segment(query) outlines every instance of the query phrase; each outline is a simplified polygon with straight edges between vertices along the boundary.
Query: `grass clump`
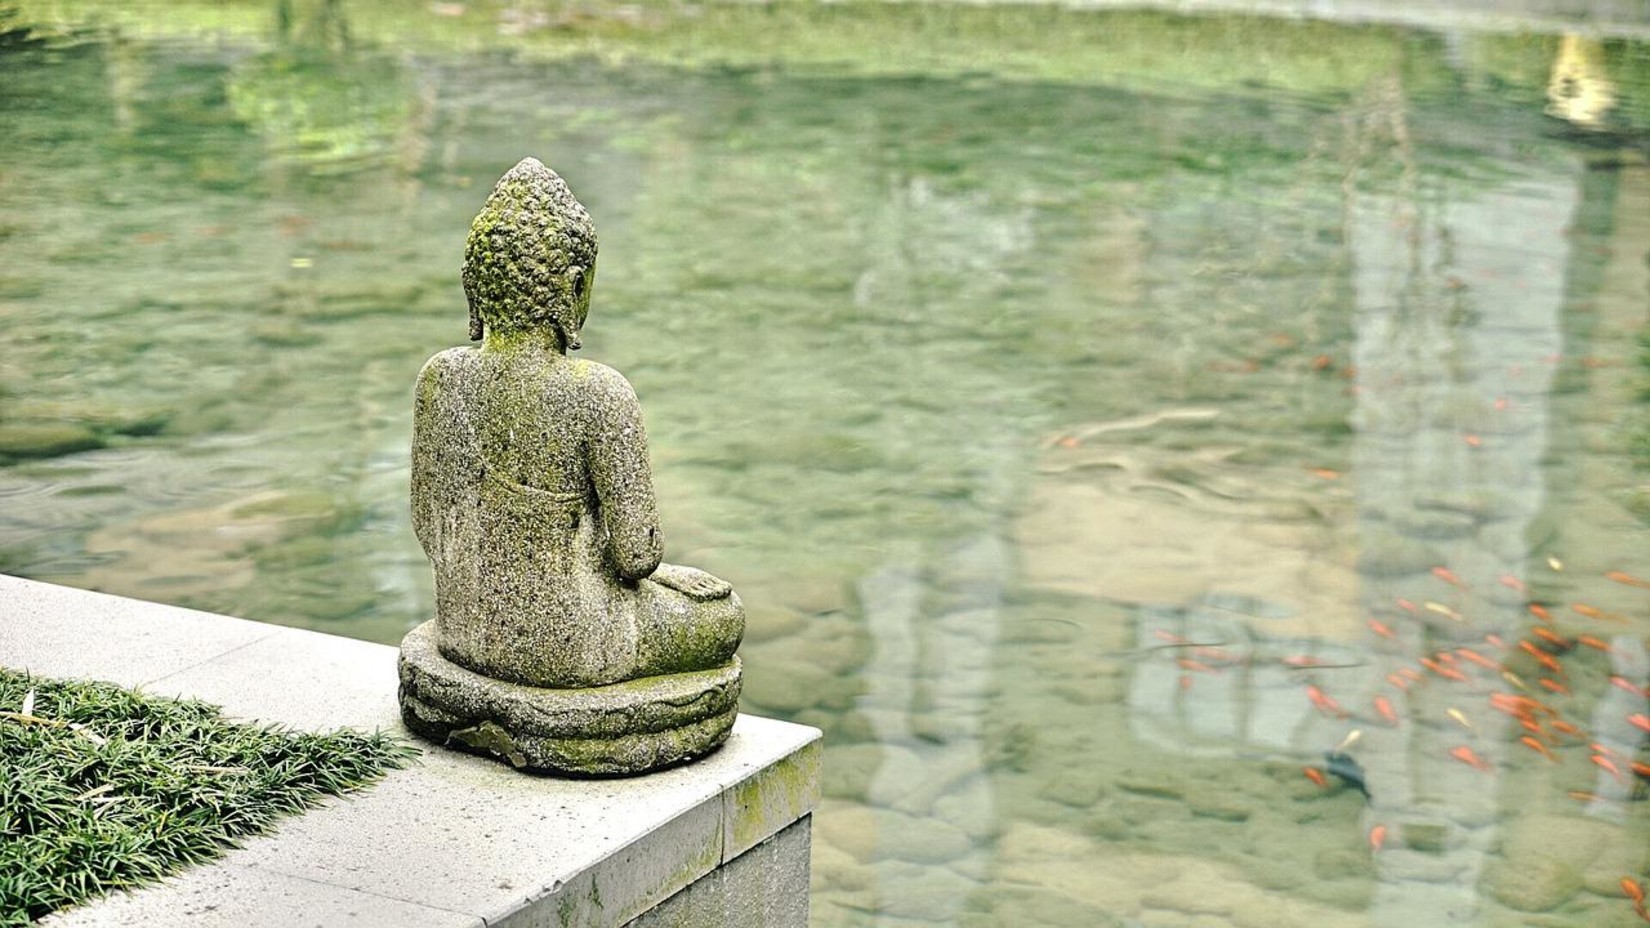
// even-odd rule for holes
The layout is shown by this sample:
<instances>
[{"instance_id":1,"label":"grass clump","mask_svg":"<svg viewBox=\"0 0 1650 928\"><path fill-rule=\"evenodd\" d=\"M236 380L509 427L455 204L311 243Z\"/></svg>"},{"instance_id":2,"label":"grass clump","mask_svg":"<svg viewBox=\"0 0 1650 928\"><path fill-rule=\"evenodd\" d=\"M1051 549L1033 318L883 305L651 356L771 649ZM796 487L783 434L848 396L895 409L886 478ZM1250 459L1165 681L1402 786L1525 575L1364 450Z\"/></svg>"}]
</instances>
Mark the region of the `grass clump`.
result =
<instances>
[{"instance_id":1,"label":"grass clump","mask_svg":"<svg viewBox=\"0 0 1650 928\"><path fill-rule=\"evenodd\" d=\"M24 925L55 910L112 890L133 888L218 856L242 837L267 831L278 817L316 805L321 799L367 784L418 753L415 747L380 733L339 732L316 734L230 722L209 704L152 697L106 683L39 679L0 667L0 926Z\"/></svg>"}]
</instances>

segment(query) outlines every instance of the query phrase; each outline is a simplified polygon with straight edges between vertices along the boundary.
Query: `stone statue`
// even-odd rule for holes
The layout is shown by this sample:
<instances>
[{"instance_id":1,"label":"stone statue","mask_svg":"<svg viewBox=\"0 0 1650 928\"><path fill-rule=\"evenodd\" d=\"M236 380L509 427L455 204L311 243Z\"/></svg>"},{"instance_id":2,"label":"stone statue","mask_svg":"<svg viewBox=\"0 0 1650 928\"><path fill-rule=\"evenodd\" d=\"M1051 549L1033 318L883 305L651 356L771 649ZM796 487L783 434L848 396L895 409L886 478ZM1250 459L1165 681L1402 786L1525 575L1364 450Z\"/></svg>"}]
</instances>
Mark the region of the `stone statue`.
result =
<instances>
[{"instance_id":1,"label":"stone statue","mask_svg":"<svg viewBox=\"0 0 1650 928\"><path fill-rule=\"evenodd\" d=\"M632 387L619 372L593 361L570 358L588 314L597 244L590 217L557 174L528 157L501 178L471 226L461 275L470 310L470 335L481 347L447 349L427 361L417 380L412 457L413 527L434 568L437 616L410 632L402 644L400 701L407 727L431 739L497 756L526 769L589 775L634 774L702 755L724 742L736 715L744 609L729 584L701 570L664 564L641 409Z\"/></svg>"}]
</instances>

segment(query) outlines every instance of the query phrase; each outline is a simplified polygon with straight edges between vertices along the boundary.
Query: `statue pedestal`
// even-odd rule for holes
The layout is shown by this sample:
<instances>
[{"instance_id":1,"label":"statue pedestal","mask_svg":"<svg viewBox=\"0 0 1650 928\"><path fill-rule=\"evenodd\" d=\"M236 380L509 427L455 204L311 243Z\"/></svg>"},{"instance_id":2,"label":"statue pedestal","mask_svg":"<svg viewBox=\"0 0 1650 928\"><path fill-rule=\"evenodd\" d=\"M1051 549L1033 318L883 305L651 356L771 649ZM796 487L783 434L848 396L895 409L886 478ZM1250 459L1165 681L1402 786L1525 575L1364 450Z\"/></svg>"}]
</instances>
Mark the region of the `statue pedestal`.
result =
<instances>
[{"instance_id":1,"label":"statue pedestal","mask_svg":"<svg viewBox=\"0 0 1650 928\"><path fill-rule=\"evenodd\" d=\"M469 928L506 924L656 927L709 924L734 928L806 928L810 818L819 798L820 732L811 728L742 714L719 749L693 763L629 779L575 779L529 776L489 759L432 747L418 763L323 808L278 820L275 832L156 885L70 909L43 922L57 928L140 925L282 928L293 925L349 925L379 928ZM340 727L402 729L394 682L399 653L393 647L0 576L0 664L45 676L104 679L160 695L200 698L224 707L230 715L318 731Z\"/></svg>"},{"instance_id":2,"label":"statue pedestal","mask_svg":"<svg viewBox=\"0 0 1650 928\"><path fill-rule=\"evenodd\" d=\"M408 729L434 742L498 758L518 768L538 772L590 776L631 775L669 766L709 754L724 742L735 723L742 668L737 656L724 666L707 671L647 677L606 686L574 689L551 689L512 684L480 675L448 660L439 652L437 623L431 619L409 632L402 642L399 665L401 714Z\"/></svg>"}]
</instances>

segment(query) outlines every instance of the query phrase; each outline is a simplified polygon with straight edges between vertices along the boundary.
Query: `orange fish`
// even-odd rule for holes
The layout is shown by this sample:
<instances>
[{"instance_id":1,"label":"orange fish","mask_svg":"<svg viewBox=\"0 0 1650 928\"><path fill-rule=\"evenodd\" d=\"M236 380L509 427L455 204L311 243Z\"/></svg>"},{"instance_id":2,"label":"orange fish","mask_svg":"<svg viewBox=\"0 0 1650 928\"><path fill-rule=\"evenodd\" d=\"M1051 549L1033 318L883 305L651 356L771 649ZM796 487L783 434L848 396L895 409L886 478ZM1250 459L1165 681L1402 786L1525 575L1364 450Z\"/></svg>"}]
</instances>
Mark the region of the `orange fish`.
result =
<instances>
[{"instance_id":1,"label":"orange fish","mask_svg":"<svg viewBox=\"0 0 1650 928\"><path fill-rule=\"evenodd\" d=\"M1646 697L1646 692L1636 685L1624 677L1617 675L1613 675L1608 679L1611 684L1635 696L1642 698Z\"/></svg>"},{"instance_id":2,"label":"orange fish","mask_svg":"<svg viewBox=\"0 0 1650 928\"><path fill-rule=\"evenodd\" d=\"M1492 692L1489 697L1492 706L1516 714L1532 715L1538 712L1551 716L1556 716L1558 712L1540 701L1526 696L1499 692Z\"/></svg>"},{"instance_id":3,"label":"orange fish","mask_svg":"<svg viewBox=\"0 0 1650 928\"><path fill-rule=\"evenodd\" d=\"M1309 699L1318 710L1326 714L1341 718L1347 717L1348 713L1332 698L1315 685L1307 685L1306 690Z\"/></svg>"},{"instance_id":4,"label":"orange fish","mask_svg":"<svg viewBox=\"0 0 1650 928\"><path fill-rule=\"evenodd\" d=\"M1308 655L1291 655L1281 659L1282 663L1288 666L1298 668L1309 668L1319 666L1324 662L1319 659Z\"/></svg>"},{"instance_id":5,"label":"orange fish","mask_svg":"<svg viewBox=\"0 0 1650 928\"><path fill-rule=\"evenodd\" d=\"M1626 617L1618 613L1605 611L1589 605L1575 602L1571 607L1573 611L1590 618L1601 619L1618 622L1627 622Z\"/></svg>"},{"instance_id":6,"label":"orange fish","mask_svg":"<svg viewBox=\"0 0 1650 928\"><path fill-rule=\"evenodd\" d=\"M1491 633L1485 635L1485 642L1498 649L1505 649L1506 645L1503 639L1498 635Z\"/></svg>"},{"instance_id":7,"label":"orange fish","mask_svg":"<svg viewBox=\"0 0 1650 928\"><path fill-rule=\"evenodd\" d=\"M1563 675L1563 670L1558 661L1528 640L1522 640L1520 644L1521 649L1528 653L1546 668L1556 674Z\"/></svg>"},{"instance_id":8,"label":"orange fish","mask_svg":"<svg viewBox=\"0 0 1650 928\"><path fill-rule=\"evenodd\" d=\"M1398 607L1412 614L1418 614L1418 610L1414 603L1404 598L1399 598L1394 601Z\"/></svg>"},{"instance_id":9,"label":"orange fish","mask_svg":"<svg viewBox=\"0 0 1650 928\"><path fill-rule=\"evenodd\" d=\"M1559 682L1543 676L1538 682L1543 687L1557 694L1567 696L1571 695L1570 688Z\"/></svg>"},{"instance_id":10,"label":"orange fish","mask_svg":"<svg viewBox=\"0 0 1650 928\"><path fill-rule=\"evenodd\" d=\"M1467 680L1466 676L1453 667L1449 667L1431 659L1423 657L1419 659L1421 664L1435 673L1448 679L1463 682Z\"/></svg>"},{"instance_id":11,"label":"orange fish","mask_svg":"<svg viewBox=\"0 0 1650 928\"><path fill-rule=\"evenodd\" d=\"M1462 589L1467 589L1468 587L1459 577L1446 567L1442 566L1433 567L1431 572L1434 576L1443 581Z\"/></svg>"},{"instance_id":12,"label":"orange fish","mask_svg":"<svg viewBox=\"0 0 1650 928\"><path fill-rule=\"evenodd\" d=\"M1546 757L1550 761L1557 762L1557 758L1549 751L1547 747L1534 737L1526 735L1520 738L1520 742Z\"/></svg>"},{"instance_id":13,"label":"orange fish","mask_svg":"<svg viewBox=\"0 0 1650 928\"><path fill-rule=\"evenodd\" d=\"M1522 594L1526 589L1526 585L1520 580L1512 575L1503 573L1497 577L1497 581L1502 585Z\"/></svg>"},{"instance_id":14,"label":"orange fish","mask_svg":"<svg viewBox=\"0 0 1650 928\"><path fill-rule=\"evenodd\" d=\"M1185 644L1189 640L1160 628L1152 631L1153 636L1163 641L1173 644Z\"/></svg>"},{"instance_id":15,"label":"orange fish","mask_svg":"<svg viewBox=\"0 0 1650 928\"><path fill-rule=\"evenodd\" d=\"M1554 720L1549 723L1550 727L1556 731L1578 738L1582 737L1581 732L1571 723L1561 720Z\"/></svg>"},{"instance_id":16,"label":"orange fish","mask_svg":"<svg viewBox=\"0 0 1650 928\"><path fill-rule=\"evenodd\" d=\"M1624 895L1636 903L1643 903L1645 899L1645 892L1641 885L1632 877L1622 877L1619 883Z\"/></svg>"},{"instance_id":17,"label":"orange fish","mask_svg":"<svg viewBox=\"0 0 1650 928\"><path fill-rule=\"evenodd\" d=\"M1552 623L1552 619L1549 611L1542 605L1535 603L1529 603L1527 606L1529 612L1544 622Z\"/></svg>"},{"instance_id":18,"label":"orange fish","mask_svg":"<svg viewBox=\"0 0 1650 928\"><path fill-rule=\"evenodd\" d=\"M1606 642L1596 637L1588 635L1579 635L1577 641L1581 644L1607 653L1612 651L1611 646Z\"/></svg>"},{"instance_id":19,"label":"orange fish","mask_svg":"<svg viewBox=\"0 0 1650 928\"><path fill-rule=\"evenodd\" d=\"M1532 634L1554 646L1561 651L1565 651L1575 647L1573 642L1544 627L1536 626L1531 629Z\"/></svg>"},{"instance_id":20,"label":"orange fish","mask_svg":"<svg viewBox=\"0 0 1650 928\"><path fill-rule=\"evenodd\" d=\"M1201 662L1188 658L1179 658L1176 663L1182 670L1206 673L1212 673L1216 672L1214 668Z\"/></svg>"},{"instance_id":21,"label":"orange fish","mask_svg":"<svg viewBox=\"0 0 1650 928\"><path fill-rule=\"evenodd\" d=\"M1569 797L1576 800L1588 802L1599 801L1601 797L1591 792L1576 790L1568 791Z\"/></svg>"},{"instance_id":22,"label":"orange fish","mask_svg":"<svg viewBox=\"0 0 1650 928\"><path fill-rule=\"evenodd\" d=\"M1473 663L1492 670L1501 670L1500 664L1488 658L1469 648L1462 647L1457 649L1455 653L1461 657Z\"/></svg>"},{"instance_id":23,"label":"orange fish","mask_svg":"<svg viewBox=\"0 0 1650 928\"><path fill-rule=\"evenodd\" d=\"M1182 674L1179 676L1178 681L1179 688L1183 691L1189 691L1193 685L1193 677L1189 674Z\"/></svg>"},{"instance_id":24,"label":"orange fish","mask_svg":"<svg viewBox=\"0 0 1650 928\"><path fill-rule=\"evenodd\" d=\"M1620 769L1611 759L1601 754L1592 754L1589 759L1591 762L1610 773L1619 781L1626 780Z\"/></svg>"},{"instance_id":25,"label":"orange fish","mask_svg":"<svg viewBox=\"0 0 1650 928\"><path fill-rule=\"evenodd\" d=\"M1463 440L1469 447L1476 448L1481 447L1482 443L1480 436L1470 433L1463 435Z\"/></svg>"},{"instance_id":26,"label":"orange fish","mask_svg":"<svg viewBox=\"0 0 1650 928\"><path fill-rule=\"evenodd\" d=\"M1310 767L1305 767L1303 771L1307 778L1320 787L1328 787L1327 780L1323 772L1316 768Z\"/></svg>"},{"instance_id":27,"label":"orange fish","mask_svg":"<svg viewBox=\"0 0 1650 928\"><path fill-rule=\"evenodd\" d=\"M1321 479L1328 480L1338 479L1342 474L1334 470L1326 468L1316 468L1311 471L1315 476Z\"/></svg>"},{"instance_id":28,"label":"orange fish","mask_svg":"<svg viewBox=\"0 0 1650 928\"><path fill-rule=\"evenodd\" d=\"M1633 725L1646 733L1650 733L1650 717L1642 713L1635 713L1627 717L1627 720Z\"/></svg>"},{"instance_id":29,"label":"orange fish","mask_svg":"<svg viewBox=\"0 0 1650 928\"><path fill-rule=\"evenodd\" d=\"M1488 772L1494 770L1492 766L1469 747L1461 746L1450 750L1450 756L1479 770Z\"/></svg>"},{"instance_id":30,"label":"orange fish","mask_svg":"<svg viewBox=\"0 0 1650 928\"><path fill-rule=\"evenodd\" d=\"M1378 824L1371 829L1368 837L1370 845L1373 851L1379 852L1384 845L1387 835L1387 826Z\"/></svg>"},{"instance_id":31,"label":"orange fish","mask_svg":"<svg viewBox=\"0 0 1650 928\"><path fill-rule=\"evenodd\" d=\"M1650 581L1646 581L1621 571L1612 570L1605 573L1604 576L1608 579L1618 583L1645 589L1650 589Z\"/></svg>"},{"instance_id":32,"label":"orange fish","mask_svg":"<svg viewBox=\"0 0 1650 928\"><path fill-rule=\"evenodd\" d=\"M1650 779L1650 764L1635 761L1630 764L1633 773L1640 778Z\"/></svg>"},{"instance_id":33,"label":"orange fish","mask_svg":"<svg viewBox=\"0 0 1650 928\"><path fill-rule=\"evenodd\" d=\"M1384 696L1376 696L1374 699L1374 705L1379 714L1391 725L1397 725L1399 720L1396 712L1389 699Z\"/></svg>"},{"instance_id":34,"label":"orange fish","mask_svg":"<svg viewBox=\"0 0 1650 928\"><path fill-rule=\"evenodd\" d=\"M1375 619L1371 618L1367 622L1369 628L1377 634L1390 639L1395 639L1395 634L1389 626Z\"/></svg>"},{"instance_id":35,"label":"orange fish","mask_svg":"<svg viewBox=\"0 0 1650 928\"><path fill-rule=\"evenodd\" d=\"M1401 691L1407 691L1412 682L1396 673L1386 675L1386 680L1388 683Z\"/></svg>"}]
</instances>

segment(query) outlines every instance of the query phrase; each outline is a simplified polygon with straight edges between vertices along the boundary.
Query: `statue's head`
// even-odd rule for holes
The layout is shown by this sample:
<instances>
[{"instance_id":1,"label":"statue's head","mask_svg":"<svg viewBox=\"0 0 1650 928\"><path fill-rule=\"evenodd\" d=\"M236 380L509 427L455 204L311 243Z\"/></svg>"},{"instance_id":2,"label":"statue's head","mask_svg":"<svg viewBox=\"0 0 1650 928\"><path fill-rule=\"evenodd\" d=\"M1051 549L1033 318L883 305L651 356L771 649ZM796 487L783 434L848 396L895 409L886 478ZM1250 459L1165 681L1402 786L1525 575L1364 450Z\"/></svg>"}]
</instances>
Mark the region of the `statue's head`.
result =
<instances>
[{"instance_id":1,"label":"statue's head","mask_svg":"<svg viewBox=\"0 0 1650 928\"><path fill-rule=\"evenodd\" d=\"M534 158L525 158L501 178L471 225L461 277L469 306L471 339L480 341L486 329L506 333L554 327L568 349L579 348L579 333L587 315L598 243L590 216L557 174Z\"/></svg>"}]
</instances>

